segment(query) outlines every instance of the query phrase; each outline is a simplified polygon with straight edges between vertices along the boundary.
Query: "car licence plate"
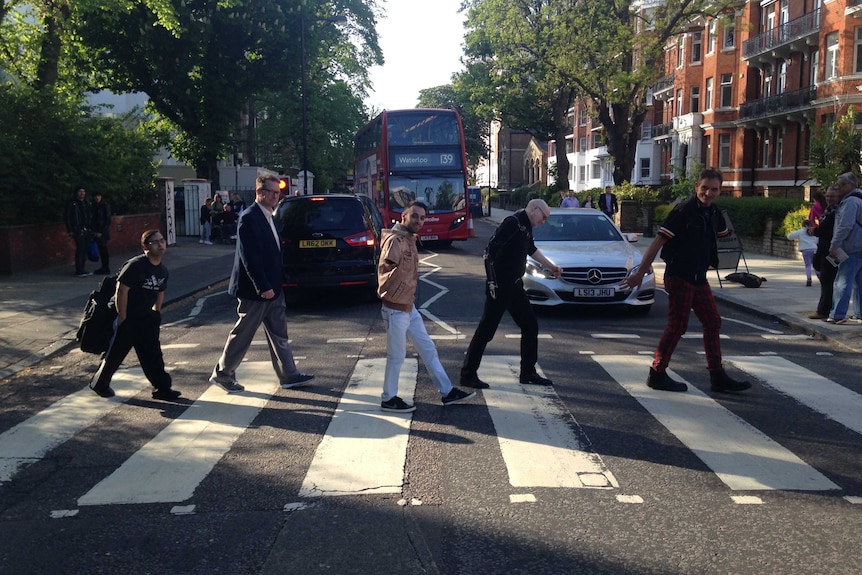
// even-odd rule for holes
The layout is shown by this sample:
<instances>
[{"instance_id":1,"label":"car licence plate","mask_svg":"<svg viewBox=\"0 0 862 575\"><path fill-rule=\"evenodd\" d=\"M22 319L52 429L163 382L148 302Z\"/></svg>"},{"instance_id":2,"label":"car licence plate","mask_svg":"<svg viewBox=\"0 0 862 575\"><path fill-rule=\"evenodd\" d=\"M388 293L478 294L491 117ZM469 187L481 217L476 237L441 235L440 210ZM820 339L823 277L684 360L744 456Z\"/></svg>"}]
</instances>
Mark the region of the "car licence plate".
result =
<instances>
[{"instance_id":1,"label":"car licence plate","mask_svg":"<svg viewBox=\"0 0 862 575\"><path fill-rule=\"evenodd\" d=\"M300 240L299 245L300 248L330 248L335 247L336 243L335 239L323 239L319 240Z\"/></svg>"},{"instance_id":2,"label":"car licence plate","mask_svg":"<svg viewBox=\"0 0 862 575\"><path fill-rule=\"evenodd\" d=\"M436 235L428 235L424 236L420 236L420 240L423 241L434 241L439 239L440 238Z\"/></svg>"},{"instance_id":3,"label":"car licence plate","mask_svg":"<svg viewBox=\"0 0 862 575\"><path fill-rule=\"evenodd\" d=\"M574 297L581 297L594 298L613 297L614 295L614 288L574 288Z\"/></svg>"}]
</instances>

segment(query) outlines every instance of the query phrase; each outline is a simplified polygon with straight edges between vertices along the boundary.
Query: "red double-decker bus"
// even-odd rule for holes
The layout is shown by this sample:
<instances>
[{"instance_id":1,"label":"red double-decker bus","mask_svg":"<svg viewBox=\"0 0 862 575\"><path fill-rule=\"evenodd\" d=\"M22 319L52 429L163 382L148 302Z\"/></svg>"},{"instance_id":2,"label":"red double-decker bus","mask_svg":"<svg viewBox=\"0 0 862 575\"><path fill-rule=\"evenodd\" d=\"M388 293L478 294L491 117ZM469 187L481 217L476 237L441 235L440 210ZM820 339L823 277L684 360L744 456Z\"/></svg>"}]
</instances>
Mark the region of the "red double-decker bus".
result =
<instances>
[{"instance_id":1,"label":"red double-decker bus","mask_svg":"<svg viewBox=\"0 0 862 575\"><path fill-rule=\"evenodd\" d=\"M455 110L432 109L384 111L362 129L355 137L355 161L354 182L355 192L372 198L389 226L401 220L401 212L410 201L419 200L428 206L428 216L419 235L420 240L450 243L454 240L465 240L471 235L467 189L466 158L462 123L459 114Z\"/></svg>"}]
</instances>

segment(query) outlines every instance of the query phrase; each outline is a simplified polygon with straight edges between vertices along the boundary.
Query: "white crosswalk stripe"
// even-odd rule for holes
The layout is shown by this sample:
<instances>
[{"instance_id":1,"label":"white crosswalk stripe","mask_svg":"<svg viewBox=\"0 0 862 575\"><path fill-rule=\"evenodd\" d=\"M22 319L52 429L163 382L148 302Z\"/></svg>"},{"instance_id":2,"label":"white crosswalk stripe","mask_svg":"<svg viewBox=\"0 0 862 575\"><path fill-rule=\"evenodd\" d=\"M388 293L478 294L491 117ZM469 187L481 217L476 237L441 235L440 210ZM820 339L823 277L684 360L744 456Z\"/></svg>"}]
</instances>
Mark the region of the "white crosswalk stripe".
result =
<instances>
[{"instance_id":1,"label":"white crosswalk stripe","mask_svg":"<svg viewBox=\"0 0 862 575\"><path fill-rule=\"evenodd\" d=\"M592 359L598 363L666 428L691 450L732 490L827 490L840 489L837 485L789 451L691 385L687 394L652 390L644 384L651 360L642 356L593 355ZM676 380L685 381L677 374L671 374Z\"/></svg>"},{"instance_id":2,"label":"white crosswalk stripe","mask_svg":"<svg viewBox=\"0 0 862 575\"><path fill-rule=\"evenodd\" d=\"M305 497L375 493L398 493L402 492L407 449L412 413L393 413L380 411L380 406L385 359L361 359L357 364L303 482L299 495ZM399 396L410 404L414 395L418 369L418 360L408 357L403 364L399 379Z\"/></svg>"},{"instance_id":3,"label":"white crosswalk stripe","mask_svg":"<svg viewBox=\"0 0 862 575\"><path fill-rule=\"evenodd\" d=\"M491 386L483 392L496 431L502 455L506 465L510 484L515 487L618 488L617 480L605 466L598 455L586 450L578 435L584 436L577 423L559 399L553 387L522 385L517 382L521 359L517 356L485 356L481 364L479 377Z\"/></svg>"},{"instance_id":4,"label":"white crosswalk stripe","mask_svg":"<svg viewBox=\"0 0 862 575\"><path fill-rule=\"evenodd\" d=\"M127 460L113 473L95 486L78 500L78 505L96 505L171 502L185 501L191 497L195 489L259 413L268 400L280 387L269 362L245 362L237 371L237 378L242 380L247 392L239 394L228 394L218 386L213 385L182 414ZM138 368L137 381L146 380Z\"/></svg>"},{"instance_id":5,"label":"white crosswalk stripe","mask_svg":"<svg viewBox=\"0 0 862 575\"><path fill-rule=\"evenodd\" d=\"M862 396L821 376L814 372L780 357L774 356L731 356L723 359L757 378L765 385L793 398L799 402L841 424L858 434L862 434Z\"/></svg>"},{"instance_id":6,"label":"white crosswalk stripe","mask_svg":"<svg viewBox=\"0 0 862 575\"><path fill-rule=\"evenodd\" d=\"M42 459L48 452L91 425L122 403L150 386L138 370L121 370L116 373L110 385L117 395L109 401L97 396L87 387L56 402L44 410L0 435L0 483L10 481L19 470L26 465Z\"/></svg>"}]
</instances>

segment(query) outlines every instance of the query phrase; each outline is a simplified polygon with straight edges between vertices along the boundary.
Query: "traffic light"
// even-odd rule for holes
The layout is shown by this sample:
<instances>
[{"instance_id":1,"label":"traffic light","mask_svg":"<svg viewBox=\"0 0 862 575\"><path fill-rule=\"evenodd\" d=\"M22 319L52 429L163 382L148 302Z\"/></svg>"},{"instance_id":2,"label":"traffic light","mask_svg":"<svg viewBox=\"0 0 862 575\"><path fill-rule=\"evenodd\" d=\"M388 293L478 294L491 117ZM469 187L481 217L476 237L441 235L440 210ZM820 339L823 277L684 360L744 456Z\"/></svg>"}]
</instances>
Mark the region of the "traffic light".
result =
<instances>
[{"instance_id":1,"label":"traffic light","mask_svg":"<svg viewBox=\"0 0 862 575\"><path fill-rule=\"evenodd\" d=\"M282 194L289 194L290 190L290 181L288 177L279 178L279 189Z\"/></svg>"}]
</instances>

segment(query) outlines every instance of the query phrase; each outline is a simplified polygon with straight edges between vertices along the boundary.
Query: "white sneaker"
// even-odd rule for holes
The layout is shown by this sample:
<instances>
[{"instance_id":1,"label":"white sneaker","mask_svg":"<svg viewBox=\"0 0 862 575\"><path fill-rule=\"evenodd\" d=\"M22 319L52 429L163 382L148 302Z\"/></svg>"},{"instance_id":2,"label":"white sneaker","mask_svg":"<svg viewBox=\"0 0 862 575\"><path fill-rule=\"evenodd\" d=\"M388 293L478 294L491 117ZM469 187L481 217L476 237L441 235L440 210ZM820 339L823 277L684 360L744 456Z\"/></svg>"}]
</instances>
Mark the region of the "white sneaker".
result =
<instances>
[{"instance_id":1,"label":"white sneaker","mask_svg":"<svg viewBox=\"0 0 862 575\"><path fill-rule=\"evenodd\" d=\"M202 242L206 245L212 245L214 244L210 241L204 241L206 242Z\"/></svg>"}]
</instances>

